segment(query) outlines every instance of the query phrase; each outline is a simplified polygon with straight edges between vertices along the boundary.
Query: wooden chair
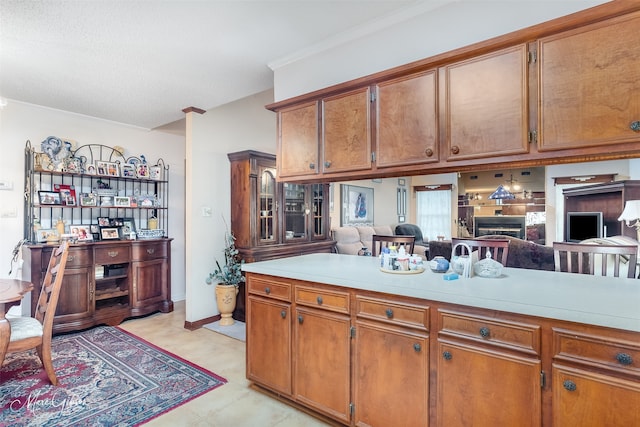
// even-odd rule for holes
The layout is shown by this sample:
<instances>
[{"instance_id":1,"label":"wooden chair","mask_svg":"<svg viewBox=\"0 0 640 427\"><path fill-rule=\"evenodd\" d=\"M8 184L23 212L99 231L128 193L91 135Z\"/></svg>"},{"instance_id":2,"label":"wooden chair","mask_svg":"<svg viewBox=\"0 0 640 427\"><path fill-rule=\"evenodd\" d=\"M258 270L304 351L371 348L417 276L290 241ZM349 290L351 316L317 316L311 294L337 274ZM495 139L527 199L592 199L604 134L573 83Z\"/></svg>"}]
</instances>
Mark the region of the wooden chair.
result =
<instances>
[{"instance_id":1,"label":"wooden chair","mask_svg":"<svg viewBox=\"0 0 640 427\"><path fill-rule=\"evenodd\" d=\"M391 235L372 235L372 248L371 250L372 256L377 256L381 251L383 247L387 247L395 245L398 249L401 245L405 245L405 250L407 254L413 254L415 241L415 236Z\"/></svg>"},{"instance_id":2,"label":"wooden chair","mask_svg":"<svg viewBox=\"0 0 640 427\"><path fill-rule=\"evenodd\" d=\"M52 330L53 322L67 260L69 243L64 241L59 247L53 250L43 282L34 317L7 317L11 327L11 333L7 353L14 352L21 352L35 348L50 381L54 385L59 384L53 367L51 350Z\"/></svg>"},{"instance_id":3,"label":"wooden chair","mask_svg":"<svg viewBox=\"0 0 640 427\"><path fill-rule=\"evenodd\" d=\"M509 245L509 239L468 239L452 238L452 249L457 244L462 243L468 245L472 251L478 251L478 260L485 259L487 251L491 251L492 259L500 263L506 268Z\"/></svg>"},{"instance_id":4,"label":"wooden chair","mask_svg":"<svg viewBox=\"0 0 640 427\"><path fill-rule=\"evenodd\" d=\"M560 242L553 242L555 271L560 272L569 272L595 275L596 255L601 255L601 275L606 277L608 268L608 260L613 260L614 277L620 277L620 268L623 258L627 260L628 269L627 278L636 278L638 245L597 245L576 243Z\"/></svg>"}]
</instances>

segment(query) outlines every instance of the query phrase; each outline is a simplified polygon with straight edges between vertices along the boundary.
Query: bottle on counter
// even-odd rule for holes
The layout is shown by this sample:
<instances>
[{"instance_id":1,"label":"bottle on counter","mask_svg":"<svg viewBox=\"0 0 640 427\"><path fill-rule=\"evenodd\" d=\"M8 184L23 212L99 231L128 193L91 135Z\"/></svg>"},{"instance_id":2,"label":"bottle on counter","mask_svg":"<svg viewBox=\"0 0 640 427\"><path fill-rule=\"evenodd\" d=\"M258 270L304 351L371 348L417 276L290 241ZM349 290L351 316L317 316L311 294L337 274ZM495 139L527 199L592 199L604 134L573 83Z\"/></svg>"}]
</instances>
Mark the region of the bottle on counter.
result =
<instances>
[{"instance_id":1,"label":"bottle on counter","mask_svg":"<svg viewBox=\"0 0 640 427\"><path fill-rule=\"evenodd\" d=\"M401 271L408 271L409 269L409 260L410 256L406 252L405 246L403 245L399 247L397 261L398 267L397 269Z\"/></svg>"},{"instance_id":2,"label":"bottle on counter","mask_svg":"<svg viewBox=\"0 0 640 427\"><path fill-rule=\"evenodd\" d=\"M391 268L390 261L390 252L389 248L385 247L384 246L381 250L380 258L381 268L388 270L392 269Z\"/></svg>"},{"instance_id":3,"label":"bottle on counter","mask_svg":"<svg viewBox=\"0 0 640 427\"><path fill-rule=\"evenodd\" d=\"M398 251L396 246L392 245L388 248L390 252L389 259L390 257L390 270L398 270L399 268L398 261L397 263L398 257Z\"/></svg>"}]
</instances>

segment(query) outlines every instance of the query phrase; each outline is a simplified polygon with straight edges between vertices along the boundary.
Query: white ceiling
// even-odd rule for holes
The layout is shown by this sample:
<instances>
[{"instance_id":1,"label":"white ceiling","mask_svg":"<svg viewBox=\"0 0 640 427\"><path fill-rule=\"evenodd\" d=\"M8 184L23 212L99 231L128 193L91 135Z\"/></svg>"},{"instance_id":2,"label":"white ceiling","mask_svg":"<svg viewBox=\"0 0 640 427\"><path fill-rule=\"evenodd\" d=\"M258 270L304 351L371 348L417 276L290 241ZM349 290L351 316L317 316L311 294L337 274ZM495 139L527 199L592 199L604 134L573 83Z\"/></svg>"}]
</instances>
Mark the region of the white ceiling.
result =
<instances>
[{"instance_id":1,"label":"white ceiling","mask_svg":"<svg viewBox=\"0 0 640 427\"><path fill-rule=\"evenodd\" d=\"M152 129L183 119L182 109L191 106L207 110L273 87L273 75L269 65L304 55L380 27L414 8L437 7L452 0L287 0L224 1L94 0L0 0L0 96L10 101L15 100Z\"/></svg>"}]
</instances>

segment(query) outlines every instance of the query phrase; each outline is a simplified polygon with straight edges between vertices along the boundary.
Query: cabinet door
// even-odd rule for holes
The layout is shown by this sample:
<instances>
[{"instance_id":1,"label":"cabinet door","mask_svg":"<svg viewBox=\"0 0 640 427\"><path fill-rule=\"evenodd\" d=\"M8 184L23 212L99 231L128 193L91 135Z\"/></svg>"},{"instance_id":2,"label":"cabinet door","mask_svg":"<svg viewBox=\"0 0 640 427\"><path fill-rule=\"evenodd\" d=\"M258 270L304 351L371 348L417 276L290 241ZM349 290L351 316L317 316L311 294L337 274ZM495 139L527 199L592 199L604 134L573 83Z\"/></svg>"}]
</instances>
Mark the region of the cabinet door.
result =
<instances>
[{"instance_id":1,"label":"cabinet door","mask_svg":"<svg viewBox=\"0 0 640 427\"><path fill-rule=\"evenodd\" d=\"M539 40L539 81L540 103L539 126L539 151L600 146L608 146L612 149L632 149L625 143L638 142L640 127L640 45L637 38L640 31L640 12L624 16L545 38Z\"/></svg>"},{"instance_id":2,"label":"cabinet door","mask_svg":"<svg viewBox=\"0 0 640 427\"><path fill-rule=\"evenodd\" d=\"M637 379L633 381L621 379L603 374L589 372L584 370L555 365L553 365L553 426L640 426L640 384Z\"/></svg>"},{"instance_id":3,"label":"cabinet door","mask_svg":"<svg viewBox=\"0 0 640 427\"><path fill-rule=\"evenodd\" d=\"M139 308L162 302L167 300L167 287L168 265L166 259L161 258L152 260L132 263L131 273L132 277L132 290L130 290L131 299L130 303L132 307Z\"/></svg>"},{"instance_id":4,"label":"cabinet door","mask_svg":"<svg viewBox=\"0 0 640 427\"><path fill-rule=\"evenodd\" d=\"M258 197L257 215L259 216L257 232L258 230L257 244L270 244L278 241L277 201L277 194L276 171L272 168L260 168L257 182L258 192Z\"/></svg>"},{"instance_id":5,"label":"cabinet door","mask_svg":"<svg viewBox=\"0 0 640 427\"><path fill-rule=\"evenodd\" d=\"M423 335L404 332L379 325L358 322L356 327L354 381L355 422L357 426L379 426L383 427L397 425L428 426L428 393L429 375L428 338Z\"/></svg>"},{"instance_id":6,"label":"cabinet door","mask_svg":"<svg viewBox=\"0 0 640 427\"><path fill-rule=\"evenodd\" d=\"M377 93L376 98L377 111L375 149L376 155L376 166L380 168L384 167L437 162L439 159L438 150L437 98L436 75L435 71L429 71L417 75L378 84L376 89Z\"/></svg>"},{"instance_id":7,"label":"cabinet door","mask_svg":"<svg viewBox=\"0 0 640 427\"><path fill-rule=\"evenodd\" d=\"M322 149L323 157L322 174L329 174L372 169L371 153L370 120L370 91L368 87L327 98L322 101Z\"/></svg>"},{"instance_id":8,"label":"cabinet door","mask_svg":"<svg viewBox=\"0 0 640 427\"><path fill-rule=\"evenodd\" d=\"M437 391L437 415L438 425L442 427L467 426L541 426L541 388L540 379L541 365L539 360L514 356L470 346L438 342Z\"/></svg>"},{"instance_id":9,"label":"cabinet door","mask_svg":"<svg viewBox=\"0 0 640 427\"><path fill-rule=\"evenodd\" d=\"M320 170L318 163L319 144L318 121L318 101L304 104L284 109L278 112L278 127L279 131L277 165L279 177L283 178L318 174Z\"/></svg>"},{"instance_id":10,"label":"cabinet door","mask_svg":"<svg viewBox=\"0 0 640 427\"><path fill-rule=\"evenodd\" d=\"M247 305L247 378L273 390L291 396L292 391L291 318L291 305L287 303L249 295Z\"/></svg>"},{"instance_id":11,"label":"cabinet door","mask_svg":"<svg viewBox=\"0 0 640 427\"><path fill-rule=\"evenodd\" d=\"M70 330L63 328L68 324L82 325L83 320L89 320L85 327L93 324L91 319L94 312L94 297L93 266L83 267L66 268L57 306L54 324L54 331ZM76 327L71 330L80 329Z\"/></svg>"},{"instance_id":12,"label":"cabinet door","mask_svg":"<svg viewBox=\"0 0 640 427\"><path fill-rule=\"evenodd\" d=\"M527 153L529 149L528 138L528 78L527 45L516 46L446 66L442 68L445 102L444 111L447 153L443 153L449 161L465 160Z\"/></svg>"},{"instance_id":13,"label":"cabinet door","mask_svg":"<svg viewBox=\"0 0 640 427\"><path fill-rule=\"evenodd\" d=\"M350 320L348 316L299 307L296 309L295 330L295 355L296 359L294 379L295 386L294 391L296 400L305 405L322 412L342 422L349 423L350 417Z\"/></svg>"}]
</instances>

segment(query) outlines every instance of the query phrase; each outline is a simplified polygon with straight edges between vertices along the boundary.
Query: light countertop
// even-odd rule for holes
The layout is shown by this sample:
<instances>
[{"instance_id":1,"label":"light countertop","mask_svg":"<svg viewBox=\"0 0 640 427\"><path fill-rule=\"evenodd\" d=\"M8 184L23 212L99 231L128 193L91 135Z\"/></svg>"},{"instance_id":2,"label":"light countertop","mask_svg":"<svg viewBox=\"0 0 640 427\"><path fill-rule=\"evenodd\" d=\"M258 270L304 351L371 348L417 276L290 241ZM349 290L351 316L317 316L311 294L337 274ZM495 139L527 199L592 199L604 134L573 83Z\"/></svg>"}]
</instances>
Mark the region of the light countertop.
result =
<instances>
[{"instance_id":1,"label":"light countertop","mask_svg":"<svg viewBox=\"0 0 640 427\"><path fill-rule=\"evenodd\" d=\"M504 268L502 277L494 279L476 277L446 281L441 273L433 273L428 268L421 274L392 274L380 271L378 258L335 254L313 254L245 264L242 271L258 273L351 288L419 298L429 300L575 322L640 332L640 279L615 278L514 268Z\"/></svg>"}]
</instances>

